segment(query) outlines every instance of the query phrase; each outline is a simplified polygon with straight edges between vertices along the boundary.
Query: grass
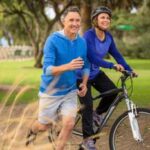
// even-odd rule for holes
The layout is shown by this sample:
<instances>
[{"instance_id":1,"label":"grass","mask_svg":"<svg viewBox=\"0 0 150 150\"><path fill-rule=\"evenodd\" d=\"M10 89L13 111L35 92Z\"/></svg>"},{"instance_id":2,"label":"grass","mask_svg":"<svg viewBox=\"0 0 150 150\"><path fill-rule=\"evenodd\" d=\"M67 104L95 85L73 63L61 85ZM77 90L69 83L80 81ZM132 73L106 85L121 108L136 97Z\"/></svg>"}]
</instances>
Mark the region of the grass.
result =
<instances>
[{"instance_id":1,"label":"grass","mask_svg":"<svg viewBox=\"0 0 150 150\"><path fill-rule=\"evenodd\" d=\"M139 75L138 78L134 78L133 81L134 88L133 90L132 99L139 105L147 106L150 107L150 82L149 84L150 76L150 60L144 60L131 59L127 60L127 61L129 65L130 64L133 69L134 67L134 69L138 74ZM117 82L118 78L120 75L118 72L117 74L113 71L111 71L107 69L104 71L107 72L108 75L112 78L115 83Z\"/></svg>"},{"instance_id":2,"label":"grass","mask_svg":"<svg viewBox=\"0 0 150 150\"><path fill-rule=\"evenodd\" d=\"M28 60L26 61L1 61L0 64L0 85L14 85L18 84L20 86L27 86L27 84L30 88L26 90L19 95L17 100L21 103L28 103L32 101L37 100L38 90L40 83L40 77L43 69L39 69L33 68L33 64L34 64L33 60ZM129 58L128 62L134 69L139 75L139 77L135 79L134 80L134 89L132 97L135 101L137 104L145 106L150 106L150 100L149 102L150 96L150 82L149 84L150 76L150 60L139 60L135 59L130 60ZM112 80L116 83L120 75L120 74L115 72L114 70L104 69L104 70ZM8 104L12 103L18 93L18 91L14 91L11 95L8 100ZM0 91L0 101L4 100L6 96L7 96L9 91ZM96 94L95 90L93 94Z\"/></svg>"},{"instance_id":3,"label":"grass","mask_svg":"<svg viewBox=\"0 0 150 150\"><path fill-rule=\"evenodd\" d=\"M32 85L33 84L37 86L39 86L40 74L41 76L42 69L37 69L33 67L34 62L32 61L34 60L29 60L27 61L4 61L0 62L0 84L7 84L11 85L15 82L19 80L20 82L21 80L21 85L25 85L28 84Z\"/></svg>"},{"instance_id":4,"label":"grass","mask_svg":"<svg viewBox=\"0 0 150 150\"><path fill-rule=\"evenodd\" d=\"M17 102L24 103L28 103L32 101L37 100L38 96L38 91L40 83L40 78L42 71L42 69L38 69L33 67L34 62L33 60L29 60L27 61L4 61L0 62L0 81L0 85L18 85L19 87L26 86L30 86L24 92L20 93L21 92L17 90L14 90L8 99L7 105L8 104L12 103L12 102L19 93L19 96L17 100ZM0 101L3 101L10 91L0 91ZM9 89L12 90L14 89Z\"/></svg>"}]
</instances>

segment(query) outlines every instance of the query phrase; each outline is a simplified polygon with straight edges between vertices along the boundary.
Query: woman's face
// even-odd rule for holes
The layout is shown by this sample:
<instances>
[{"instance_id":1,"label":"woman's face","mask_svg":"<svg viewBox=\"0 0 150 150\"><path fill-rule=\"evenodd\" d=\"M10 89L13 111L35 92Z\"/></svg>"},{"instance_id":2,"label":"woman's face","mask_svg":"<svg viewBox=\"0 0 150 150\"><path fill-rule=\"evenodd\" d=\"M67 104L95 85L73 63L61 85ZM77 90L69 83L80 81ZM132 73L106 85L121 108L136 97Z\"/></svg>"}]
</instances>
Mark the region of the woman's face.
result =
<instances>
[{"instance_id":1,"label":"woman's face","mask_svg":"<svg viewBox=\"0 0 150 150\"><path fill-rule=\"evenodd\" d=\"M111 20L110 16L106 13L102 13L100 14L99 14L97 18L98 24L99 27L103 30L107 30L109 28Z\"/></svg>"}]
</instances>

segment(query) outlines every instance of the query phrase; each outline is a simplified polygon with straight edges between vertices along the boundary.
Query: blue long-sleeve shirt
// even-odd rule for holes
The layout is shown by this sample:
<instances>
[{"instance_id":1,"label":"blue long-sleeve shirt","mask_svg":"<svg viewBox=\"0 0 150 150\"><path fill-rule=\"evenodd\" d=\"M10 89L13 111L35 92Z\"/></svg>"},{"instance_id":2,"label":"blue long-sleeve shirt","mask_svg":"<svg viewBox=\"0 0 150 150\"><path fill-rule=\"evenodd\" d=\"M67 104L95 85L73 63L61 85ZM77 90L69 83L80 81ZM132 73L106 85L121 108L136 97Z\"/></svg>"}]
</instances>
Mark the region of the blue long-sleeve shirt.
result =
<instances>
[{"instance_id":1,"label":"blue long-sleeve shirt","mask_svg":"<svg viewBox=\"0 0 150 150\"><path fill-rule=\"evenodd\" d=\"M59 32L56 32L49 36L46 41L44 47L44 56L43 69L43 73L41 77L40 93L45 93L51 96L57 96L64 95L71 91L76 89L76 78L77 80L76 72L75 70L69 71L64 72L58 76L53 76L51 72L52 67L54 66L58 66L69 63L72 60L76 58L80 57L84 60L84 65L82 69L82 75L89 75L89 63L87 59L87 49L85 40L78 35L77 36L74 40L70 40L64 35L63 31Z\"/></svg>"},{"instance_id":2,"label":"blue long-sleeve shirt","mask_svg":"<svg viewBox=\"0 0 150 150\"><path fill-rule=\"evenodd\" d=\"M108 68L112 69L114 64L111 62L107 62L109 61L104 60L104 58L108 53L113 56L113 57L117 62L119 64L123 65L123 67L127 70L132 71L132 70L128 64L126 62L123 57L117 49L114 41L112 36L109 32L105 32L105 39L102 41L97 37L94 29L92 28L90 29L84 33L83 37L84 37L87 43L87 55L89 60L91 64L90 71L90 79L93 79L100 71L100 67L107 68Z\"/></svg>"}]
</instances>

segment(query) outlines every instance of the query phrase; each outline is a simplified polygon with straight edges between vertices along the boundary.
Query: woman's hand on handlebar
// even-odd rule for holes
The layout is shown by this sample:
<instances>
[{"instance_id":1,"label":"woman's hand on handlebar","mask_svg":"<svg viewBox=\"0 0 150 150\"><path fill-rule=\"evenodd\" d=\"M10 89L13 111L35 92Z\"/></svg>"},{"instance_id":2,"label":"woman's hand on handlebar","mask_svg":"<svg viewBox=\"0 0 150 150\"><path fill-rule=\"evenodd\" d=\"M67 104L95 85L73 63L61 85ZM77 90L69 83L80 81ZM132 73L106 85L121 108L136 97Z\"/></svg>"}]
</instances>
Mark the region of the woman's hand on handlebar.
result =
<instances>
[{"instance_id":1,"label":"woman's hand on handlebar","mask_svg":"<svg viewBox=\"0 0 150 150\"><path fill-rule=\"evenodd\" d=\"M123 66L120 64L116 64L113 66L113 70L114 68L115 70L129 75L130 76L131 75L133 77L138 77L138 74L137 73L133 71L129 71L125 70Z\"/></svg>"},{"instance_id":2,"label":"woman's hand on handlebar","mask_svg":"<svg viewBox=\"0 0 150 150\"><path fill-rule=\"evenodd\" d=\"M138 77L138 74L136 72L132 71L132 76L134 77Z\"/></svg>"},{"instance_id":3,"label":"woman's hand on handlebar","mask_svg":"<svg viewBox=\"0 0 150 150\"><path fill-rule=\"evenodd\" d=\"M120 64L116 64L112 67L117 71L122 72L125 70L123 66Z\"/></svg>"}]
</instances>

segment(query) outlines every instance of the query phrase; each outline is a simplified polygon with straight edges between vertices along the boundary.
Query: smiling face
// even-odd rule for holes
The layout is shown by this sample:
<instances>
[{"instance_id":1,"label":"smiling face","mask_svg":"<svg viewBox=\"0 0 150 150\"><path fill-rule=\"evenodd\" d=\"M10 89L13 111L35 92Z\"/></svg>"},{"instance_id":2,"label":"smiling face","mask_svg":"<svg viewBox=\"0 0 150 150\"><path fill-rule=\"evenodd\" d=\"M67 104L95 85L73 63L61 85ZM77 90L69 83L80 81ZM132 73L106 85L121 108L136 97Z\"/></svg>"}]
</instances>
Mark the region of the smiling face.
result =
<instances>
[{"instance_id":1,"label":"smiling face","mask_svg":"<svg viewBox=\"0 0 150 150\"><path fill-rule=\"evenodd\" d=\"M97 16L97 19L98 23L97 21L98 27L99 27L103 30L107 30L109 28L111 20L110 16L106 13L102 13Z\"/></svg>"},{"instance_id":2,"label":"smiling face","mask_svg":"<svg viewBox=\"0 0 150 150\"><path fill-rule=\"evenodd\" d=\"M62 24L63 22L64 28L64 32L69 36L76 36L76 35L78 32L80 28L81 24L81 17L79 13L77 12L68 12L68 13L64 18Z\"/></svg>"}]
</instances>

